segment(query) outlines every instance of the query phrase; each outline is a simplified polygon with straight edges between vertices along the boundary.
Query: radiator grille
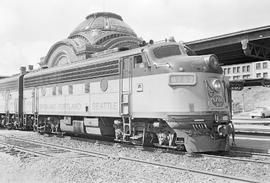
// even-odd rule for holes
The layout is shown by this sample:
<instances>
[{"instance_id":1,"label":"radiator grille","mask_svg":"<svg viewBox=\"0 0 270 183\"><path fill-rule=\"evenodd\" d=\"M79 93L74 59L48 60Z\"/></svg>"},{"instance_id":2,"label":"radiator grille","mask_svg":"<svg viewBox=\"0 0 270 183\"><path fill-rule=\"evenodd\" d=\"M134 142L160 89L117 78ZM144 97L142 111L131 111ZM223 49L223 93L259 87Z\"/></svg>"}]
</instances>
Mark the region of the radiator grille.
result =
<instances>
[{"instance_id":1,"label":"radiator grille","mask_svg":"<svg viewBox=\"0 0 270 183\"><path fill-rule=\"evenodd\" d=\"M25 88L30 87L42 86L45 85L62 83L74 81L83 80L101 77L108 76L116 75L119 74L119 62L120 61L116 60L115 61L111 61L102 63L94 64L82 67L73 68L55 72L53 73L45 73L41 75L30 77L25 78L24 84Z\"/></svg>"},{"instance_id":2,"label":"radiator grille","mask_svg":"<svg viewBox=\"0 0 270 183\"><path fill-rule=\"evenodd\" d=\"M0 90L11 90L18 89L18 80L16 79L17 80L7 82L5 83L0 83Z\"/></svg>"}]
</instances>

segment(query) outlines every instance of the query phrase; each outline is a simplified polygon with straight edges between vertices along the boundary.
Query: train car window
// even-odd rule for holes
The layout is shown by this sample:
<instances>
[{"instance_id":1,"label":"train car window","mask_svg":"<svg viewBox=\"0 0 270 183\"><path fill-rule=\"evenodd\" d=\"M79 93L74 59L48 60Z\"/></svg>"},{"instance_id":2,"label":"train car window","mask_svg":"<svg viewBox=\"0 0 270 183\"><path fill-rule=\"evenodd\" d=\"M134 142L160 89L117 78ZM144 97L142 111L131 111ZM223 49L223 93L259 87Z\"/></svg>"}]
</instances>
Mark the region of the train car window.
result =
<instances>
[{"instance_id":1,"label":"train car window","mask_svg":"<svg viewBox=\"0 0 270 183\"><path fill-rule=\"evenodd\" d=\"M164 46L161 46L153 49L154 56L157 58L161 58L168 57L172 56L181 55L181 51L180 50L179 45L168 45Z\"/></svg>"},{"instance_id":2,"label":"train car window","mask_svg":"<svg viewBox=\"0 0 270 183\"><path fill-rule=\"evenodd\" d=\"M90 91L90 83L85 83L85 93L89 93Z\"/></svg>"},{"instance_id":3,"label":"train car window","mask_svg":"<svg viewBox=\"0 0 270 183\"><path fill-rule=\"evenodd\" d=\"M52 95L56 95L56 87L53 87L52 90Z\"/></svg>"},{"instance_id":4,"label":"train car window","mask_svg":"<svg viewBox=\"0 0 270 183\"><path fill-rule=\"evenodd\" d=\"M73 94L73 85L69 85L68 88L68 94L71 94L69 95Z\"/></svg>"},{"instance_id":5,"label":"train car window","mask_svg":"<svg viewBox=\"0 0 270 183\"><path fill-rule=\"evenodd\" d=\"M62 86L59 86L58 89L58 94L61 95L62 95Z\"/></svg>"},{"instance_id":6,"label":"train car window","mask_svg":"<svg viewBox=\"0 0 270 183\"><path fill-rule=\"evenodd\" d=\"M41 88L41 95L44 96L46 95L46 88Z\"/></svg>"},{"instance_id":7,"label":"train car window","mask_svg":"<svg viewBox=\"0 0 270 183\"><path fill-rule=\"evenodd\" d=\"M144 68L145 64L144 66L143 60L141 55L136 55L138 56L134 56L134 68Z\"/></svg>"},{"instance_id":8,"label":"train car window","mask_svg":"<svg viewBox=\"0 0 270 183\"><path fill-rule=\"evenodd\" d=\"M124 59L122 63L122 69L128 69L129 67L129 59L128 58L124 58Z\"/></svg>"}]
</instances>

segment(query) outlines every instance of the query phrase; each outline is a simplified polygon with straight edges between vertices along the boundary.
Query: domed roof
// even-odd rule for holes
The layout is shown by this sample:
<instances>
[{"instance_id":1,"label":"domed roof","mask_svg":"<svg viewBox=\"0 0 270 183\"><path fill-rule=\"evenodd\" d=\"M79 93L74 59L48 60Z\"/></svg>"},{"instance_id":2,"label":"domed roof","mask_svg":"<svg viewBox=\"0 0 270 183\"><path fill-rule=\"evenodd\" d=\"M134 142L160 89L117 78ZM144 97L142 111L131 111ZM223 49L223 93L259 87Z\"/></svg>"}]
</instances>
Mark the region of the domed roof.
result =
<instances>
[{"instance_id":1,"label":"domed roof","mask_svg":"<svg viewBox=\"0 0 270 183\"><path fill-rule=\"evenodd\" d=\"M123 21L122 17L116 14L108 12L97 12L99 13L94 13L87 16L85 20L80 24L75 29L70 35L71 38L74 34L77 34L83 32L87 32L96 30L107 31L114 31L129 34L127 35L131 35L136 36L135 32Z\"/></svg>"},{"instance_id":2,"label":"domed roof","mask_svg":"<svg viewBox=\"0 0 270 183\"><path fill-rule=\"evenodd\" d=\"M40 67L51 67L63 65L67 64L81 60L85 60L90 57L94 53L118 47L119 48L125 48L130 49L138 47L142 41L142 40L138 38L134 31L127 25L119 15L113 13L107 12L99 12L88 15L84 21L70 34L68 38L61 41L56 42L50 49L46 56L40 63Z\"/></svg>"}]
</instances>

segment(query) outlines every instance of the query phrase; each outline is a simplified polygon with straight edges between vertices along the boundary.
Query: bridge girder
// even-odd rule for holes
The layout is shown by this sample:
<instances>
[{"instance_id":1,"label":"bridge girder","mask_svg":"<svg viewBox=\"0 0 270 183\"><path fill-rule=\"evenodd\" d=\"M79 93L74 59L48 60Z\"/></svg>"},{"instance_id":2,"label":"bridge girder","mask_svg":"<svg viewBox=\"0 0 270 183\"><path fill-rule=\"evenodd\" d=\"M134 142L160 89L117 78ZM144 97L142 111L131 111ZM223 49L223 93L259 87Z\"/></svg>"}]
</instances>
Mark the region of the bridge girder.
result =
<instances>
[{"instance_id":1,"label":"bridge girder","mask_svg":"<svg viewBox=\"0 0 270 183\"><path fill-rule=\"evenodd\" d=\"M241 41L243 51L246 56L251 57L258 59L265 60L269 60L270 58L270 47L263 46L263 45L253 43L246 39L245 39Z\"/></svg>"},{"instance_id":2,"label":"bridge girder","mask_svg":"<svg viewBox=\"0 0 270 183\"><path fill-rule=\"evenodd\" d=\"M197 40L184 43L200 55L207 54L216 54L219 58L222 64L226 65L253 62L264 60L270 60L270 25L266 26L252 29L240 31L213 37Z\"/></svg>"}]
</instances>

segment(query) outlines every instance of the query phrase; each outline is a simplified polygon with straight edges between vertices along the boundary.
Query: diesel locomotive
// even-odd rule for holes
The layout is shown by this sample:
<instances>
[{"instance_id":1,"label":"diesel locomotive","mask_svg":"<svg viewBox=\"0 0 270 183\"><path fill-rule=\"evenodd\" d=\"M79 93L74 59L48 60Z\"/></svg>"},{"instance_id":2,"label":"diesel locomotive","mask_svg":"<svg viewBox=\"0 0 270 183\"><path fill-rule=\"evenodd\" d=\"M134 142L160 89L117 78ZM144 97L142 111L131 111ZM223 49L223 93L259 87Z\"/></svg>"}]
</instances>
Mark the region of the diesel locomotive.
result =
<instances>
[{"instance_id":1,"label":"diesel locomotive","mask_svg":"<svg viewBox=\"0 0 270 183\"><path fill-rule=\"evenodd\" d=\"M231 93L228 79L223 75L218 59L215 55L203 55L199 56L192 54L184 44L170 40L148 44L132 49L126 49L116 48L93 54L88 59L65 65L44 69L34 70L28 72L24 71L17 75L0 80L0 109L1 125L9 128L30 129L43 133L53 133L62 132L78 134L88 134L104 136L112 136L118 141L137 143L144 145L151 145L174 148L185 149L189 152L224 151L228 149L230 136L234 131L231 121Z\"/></svg>"}]
</instances>

